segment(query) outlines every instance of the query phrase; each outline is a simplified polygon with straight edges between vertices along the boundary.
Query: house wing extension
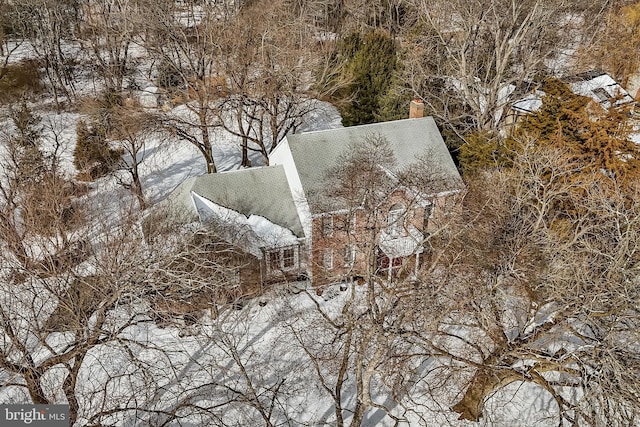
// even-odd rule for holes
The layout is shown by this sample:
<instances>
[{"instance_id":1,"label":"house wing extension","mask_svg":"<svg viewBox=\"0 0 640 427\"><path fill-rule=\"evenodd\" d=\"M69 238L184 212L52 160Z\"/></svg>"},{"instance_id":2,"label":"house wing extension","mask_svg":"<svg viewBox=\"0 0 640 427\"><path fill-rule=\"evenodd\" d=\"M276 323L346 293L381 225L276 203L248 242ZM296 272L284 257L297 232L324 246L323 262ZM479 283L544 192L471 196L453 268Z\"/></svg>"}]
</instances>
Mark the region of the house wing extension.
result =
<instances>
[{"instance_id":1,"label":"house wing extension","mask_svg":"<svg viewBox=\"0 0 640 427\"><path fill-rule=\"evenodd\" d=\"M210 211L208 202L241 214L247 220L255 215L255 225L259 228L260 218L289 231L296 237L303 237L303 231L284 170L282 166L271 166L203 175L186 180L168 197L167 202L173 211L179 213L181 222L190 222L204 219L201 214Z\"/></svg>"},{"instance_id":2,"label":"house wing extension","mask_svg":"<svg viewBox=\"0 0 640 427\"><path fill-rule=\"evenodd\" d=\"M210 201L193 192L192 194L194 205L202 222L213 222L224 240L243 248L259 259L263 257L262 248L271 248L298 244L298 239L291 230L278 225L259 215L252 215L248 217L243 214Z\"/></svg>"}]
</instances>

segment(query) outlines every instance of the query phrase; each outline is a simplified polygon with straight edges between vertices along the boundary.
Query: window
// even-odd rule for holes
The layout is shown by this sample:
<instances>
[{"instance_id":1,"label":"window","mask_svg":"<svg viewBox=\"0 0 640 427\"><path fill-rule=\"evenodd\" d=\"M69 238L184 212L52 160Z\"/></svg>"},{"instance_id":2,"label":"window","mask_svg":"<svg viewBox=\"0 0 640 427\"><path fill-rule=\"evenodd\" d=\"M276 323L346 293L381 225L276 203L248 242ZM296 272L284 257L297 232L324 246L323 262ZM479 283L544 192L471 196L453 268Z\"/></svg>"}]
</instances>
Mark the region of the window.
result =
<instances>
[{"instance_id":1,"label":"window","mask_svg":"<svg viewBox=\"0 0 640 427\"><path fill-rule=\"evenodd\" d=\"M322 219L322 235L325 237L329 237L333 235L333 217L329 215L330 216L323 216Z\"/></svg>"},{"instance_id":2,"label":"window","mask_svg":"<svg viewBox=\"0 0 640 427\"><path fill-rule=\"evenodd\" d=\"M434 214L434 205L435 201L424 207L424 214L425 218L433 218Z\"/></svg>"},{"instance_id":3,"label":"window","mask_svg":"<svg viewBox=\"0 0 640 427\"><path fill-rule=\"evenodd\" d=\"M295 263L295 253L294 248L287 248L283 250L283 266L285 269L294 267Z\"/></svg>"},{"instance_id":4,"label":"window","mask_svg":"<svg viewBox=\"0 0 640 427\"><path fill-rule=\"evenodd\" d=\"M354 247L350 245L346 245L344 248L344 266L347 267L352 267L354 263L355 259L355 249Z\"/></svg>"},{"instance_id":5,"label":"window","mask_svg":"<svg viewBox=\"0 0 640 427\"><path fill-rule=\"evenodd\" d=\"M604 88L600 87L598 88L592 90L594 91L592 91L597 97L600 101L600 102L604 102L608 101L612 98Z\"/></svg>"},{"instance_id":6,"label":"window","mask_svg":"<svg viewBox=\"0 0 640 427\"><path fill-rule=\"evenodd\" d=\"M280 264L281 259L280 254L280 250L273 250L269 252L269 267L271 271L280 270L281 267Z\"/></svg>"},{"instance_id":7,"label":"window","mask_svg":"<svg viewBox=\"0 0 640 427\"><path fill-rule=\"evenodd\" d=\"M296 247L290 247L282 249L276 249L268 251L267 254L268 268L270 272L274 272L284 270L288 270L294 268L296 263Z\"/></svg>"},{"instance_id":8,"label":"window","mask_svg":"<svg viewBox=\"0 0 640 427\"><path fill-rule=\"evenodd\" d=\"M394 236L404 235L405 232L404 227L404 223L405 209L404 205L400 204L394 204L390 209L388 214L387 221L388 233Z\"/></svg>"},{"instance_id":9,"label":"window","mask_svg":"<svg viewBox=\"0 0 640 427\"><path fill-rule=\"evenodd\" d=\"M325 269L329 270L333 269L333 253L332 249L326 249L323 254L323 265Z\"/></svg>"},{"instance_id":10,"label":"window","mask_svg":"<svg viewBox=\"0 0 640 427\"><path fill-rule=\"evenodd\" d=\"M349 223L349 229L350 233L355 233L356 231L357 216L357 212L354 212L350 218Z\"/></svg>"}]
</instances>

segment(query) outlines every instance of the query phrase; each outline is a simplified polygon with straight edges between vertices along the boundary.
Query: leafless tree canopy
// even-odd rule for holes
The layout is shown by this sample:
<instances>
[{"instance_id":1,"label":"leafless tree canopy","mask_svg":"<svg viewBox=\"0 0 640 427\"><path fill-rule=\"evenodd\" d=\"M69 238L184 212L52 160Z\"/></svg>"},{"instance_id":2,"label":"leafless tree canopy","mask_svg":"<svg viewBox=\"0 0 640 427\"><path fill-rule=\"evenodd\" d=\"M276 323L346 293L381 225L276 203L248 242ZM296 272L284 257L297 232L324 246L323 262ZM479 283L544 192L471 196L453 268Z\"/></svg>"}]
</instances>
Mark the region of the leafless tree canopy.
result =
<instances>
[{"instance_id":1,"label":"leafless tree canopy","mask_svg":"<svg viewBox=\"0 0 640 427\"><path fill-rule=\"evenodd\" d=\"M177 224L165 209L155 209L144 176L152 140L191 144L202 155L209 173L218 172L217 143L223 138L237 142L237 167L269 163L269 154L314 111L355 79L334 58L339 39L382 29L399 49L395 75L368 77L394 81L384 105L394 107L394 95L418 97L451 140L505 141L502 135L509 105L546 78L600 66L630 83L637 72L639 6L635 1L533 0L218 1L192 0L0 0L0 91L0 198L0 403L68 403L73 425L218 425L222 426L515 425L526 422L562 426L631 426L640 420L639 276L640 214L636 148L629 136L633 114L624 110L588 111L571 124L589 147L577 151L563 143L544 143L540 134L515 131L501 148L509 161L479 170L463 184L450 182L429 151L402 169L386 139L374 133L348 146L323 178L322 192L307 195L313 211L335 213L330 232L342 233L341 246L314 248L335 250L340 270L334 282L315 288L306 282L261 285L261 259L243 249L243 235L231 240L228 224ZM87 98L111 101L103 118L108 146L117 154L117 166L105 180L81 184L66 167L65 123L60 113L87 114ZM382 236L416 223L411 269L381 255ZM143 85L155 85L164 105L140 106L139 98ZM299 251L315 269L324 267L313 251ZM131 191L131 198L100 186L107 181ZM444 214L429 216L435 204Z\"/></svg>"}]
</instances>

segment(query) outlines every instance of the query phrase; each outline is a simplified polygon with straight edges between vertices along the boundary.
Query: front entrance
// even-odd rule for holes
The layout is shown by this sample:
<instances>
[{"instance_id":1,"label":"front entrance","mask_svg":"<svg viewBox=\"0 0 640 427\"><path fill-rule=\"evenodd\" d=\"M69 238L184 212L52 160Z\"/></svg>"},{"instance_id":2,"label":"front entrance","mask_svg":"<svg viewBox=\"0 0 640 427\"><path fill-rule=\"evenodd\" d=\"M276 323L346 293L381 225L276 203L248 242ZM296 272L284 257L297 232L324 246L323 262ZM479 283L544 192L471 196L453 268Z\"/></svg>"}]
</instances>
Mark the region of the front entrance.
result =
<instances>
[{"instance_id":1,"label":"front entrance","mask_svg":"<svg viewBox=\"0 0 640 427\"><path fill-rule=\"evenodd\" d=\"M377 266L376 270L377 274L381 275L385 275L390 278L392 277L396 277L400 269L404 263L404 257L390 257L385 254L380 248L377 248Z\"/></svg>"}]
</instances>

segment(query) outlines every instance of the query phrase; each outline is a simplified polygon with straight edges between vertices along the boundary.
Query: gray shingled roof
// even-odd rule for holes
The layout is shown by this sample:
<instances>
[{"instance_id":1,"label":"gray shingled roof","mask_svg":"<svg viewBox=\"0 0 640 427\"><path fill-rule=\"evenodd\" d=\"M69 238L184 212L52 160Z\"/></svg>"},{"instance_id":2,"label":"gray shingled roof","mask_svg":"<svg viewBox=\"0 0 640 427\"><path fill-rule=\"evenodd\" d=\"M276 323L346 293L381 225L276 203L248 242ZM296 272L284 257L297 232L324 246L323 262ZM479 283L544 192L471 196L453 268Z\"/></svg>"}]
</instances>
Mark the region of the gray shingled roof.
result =
<instances>
[{"instance_id":1,"label":"gray shingled roof","mask_svg":"<svg viewBox=\"0 0 640 427\"><path fill-rule=\"evenodd\" d=\"M203 175L186 180L170 196L170 201L174 207L183 211L187 219L194 220L198 218L191 200L191 191L219 205L234 210L247 216L252 215L258 215L266 218L272 222L290 230L298 237L303 237L303 231L286 177L283 166L271 166L267 167L252 168L235 171Z\"/></svg>"},{"instance_id":2,"label":"gray shingled roof","mask_svg":"<svg viewBox=\"0 0 640 427\"><path fill-rule=\"evenodd\" d=\"M428 155L433 163L438 165L442 173L446 174L446 181L454 184L462 181L433 118L427 117L415 119L409 119L306 133L288 135L287 138L306 196L317 194L324 190L323 185L328 172L337 164L340 156L346 153L350 143L356 141L373 134L381 135L388 141L394 153L398 171L416 162L418 157ZM312 210L316 210L311 203Z\"/></svg>"}]
</instances>

